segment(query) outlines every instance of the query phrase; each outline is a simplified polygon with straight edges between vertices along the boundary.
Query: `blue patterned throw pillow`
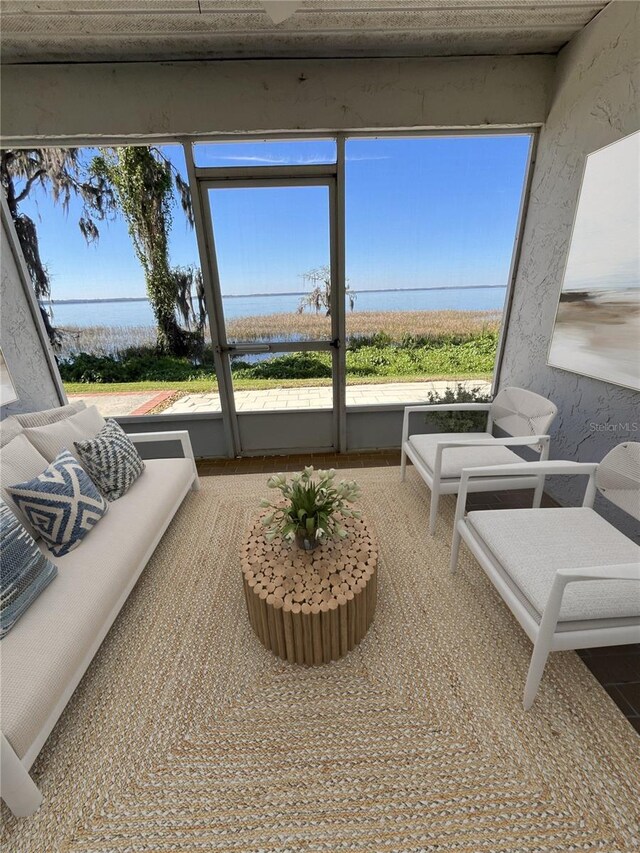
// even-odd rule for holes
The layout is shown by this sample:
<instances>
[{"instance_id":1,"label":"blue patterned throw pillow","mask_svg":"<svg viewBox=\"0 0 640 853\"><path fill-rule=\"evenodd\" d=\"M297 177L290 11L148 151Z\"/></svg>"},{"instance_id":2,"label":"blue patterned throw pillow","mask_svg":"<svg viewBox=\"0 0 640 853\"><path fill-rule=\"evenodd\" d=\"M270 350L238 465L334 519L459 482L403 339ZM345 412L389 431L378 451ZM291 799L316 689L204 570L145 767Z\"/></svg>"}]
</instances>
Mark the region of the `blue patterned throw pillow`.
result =
<instances>
[{"instance_id":1,"label":"blue patterned throw pillow","mask_svg":"<svg viewBox=\"0 0 640 853\"><path fill-rule=\"evenodd\" d=\"M63 450L42 474L32 480L9 487L7 491L55 556L63 556L76 547L108 510L108 505L78 461L69 451Z\"/></svg>"},{"instance_id":2,"label":"blue patterned throw pillow","mask_svg":"<svg viewBox=\"0 0 640 853\"><path fill-rule=\"evenodd\" d=\"M116 421L110 418L94 438L74 443L77 455L94 482L108 501L115 501L124 495L143 472L145 465L134 444Z\"/></svg>"},{"instance_id":3,"label":"blue patterned throw pillow","mask_svg":"<svg viewBox=\"0 0 640 853\"><path fill-rule=\"evenodd\" d=\"M57 567L46 558L33 539L17 519L6 504L0 501L0 638L7 634L32 603L57 574Z\"/></svg>"}]
</instances>

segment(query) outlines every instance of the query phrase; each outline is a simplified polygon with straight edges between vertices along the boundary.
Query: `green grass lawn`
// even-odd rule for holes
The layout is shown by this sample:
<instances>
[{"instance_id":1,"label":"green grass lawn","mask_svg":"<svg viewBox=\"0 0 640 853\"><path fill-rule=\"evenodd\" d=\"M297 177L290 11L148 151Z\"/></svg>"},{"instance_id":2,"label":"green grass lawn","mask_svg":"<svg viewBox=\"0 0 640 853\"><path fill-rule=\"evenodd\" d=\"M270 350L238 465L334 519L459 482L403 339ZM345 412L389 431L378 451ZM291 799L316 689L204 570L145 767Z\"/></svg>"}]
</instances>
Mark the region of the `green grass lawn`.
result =
<instances>
[{"instance_id":1,"label":"green grass lawn","mask_svg":"<svg viewBox=\"0 0 640 853\"><path fill-rule=\"evenodd\" d=\"M206 393L218 390L217 382L203 379L195 379L188 381L143 381L120 383L100 383L64 382L64 387L67 394L80 395L171 390L189 393ZM347 385L362 385L385 384L395 382L405 382L451 380L491 380L492 373L456 373L455 375L401 376L347 377ZM239 390L266 390L275 388L314 387L327 387L332 385L331 378L285 379L239 379L234 379L234 389Z\"/></svg>"}]
</instances>

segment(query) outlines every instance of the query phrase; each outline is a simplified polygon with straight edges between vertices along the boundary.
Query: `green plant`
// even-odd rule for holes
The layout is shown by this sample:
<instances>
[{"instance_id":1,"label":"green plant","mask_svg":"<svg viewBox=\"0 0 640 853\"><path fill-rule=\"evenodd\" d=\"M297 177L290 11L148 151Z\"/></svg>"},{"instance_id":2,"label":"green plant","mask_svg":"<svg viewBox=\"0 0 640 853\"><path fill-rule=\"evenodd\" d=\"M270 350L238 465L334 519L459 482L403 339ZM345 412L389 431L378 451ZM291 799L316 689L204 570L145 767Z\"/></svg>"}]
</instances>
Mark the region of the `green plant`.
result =
<instances>
[{"instance_id":1,"label":"green plant","mask_svg":"<svg viewBox=\"0 0 640 853\"><path fill-rule=\"evenodd\" d=\"M344 538L348 533L340 523L339 516L360 518L360 512L347 506L360 496L360 489L354 481L344 481L334 484L335 469L314 471L313 466L308 466L301 472L292 474L290 483L285 474L277 474L269 478L267 484L269 488L279 490L286 503L274 503L263 498L260 505L271 510L261 521L267 529L265 537L269 542L279 535L290 541L297 540L301 546L310 549L327 538Z\"/></svg>"},{"instance_id":2,"label":"green plant","mask_svg":"<svg viewBox=\"0 0 640 853\"><path fill-rule=\"evenodd\" d=\"M487 412L443 411L429 414L427 418L429 423L435 423L439 432L459 432L482 431L486 428ZM475 402L484 403L490 401L490 397L480 393L479 387L466 388L458 383L455 390L449 388L442 394L430 392L428 398L430 403L466 403Z\"/></svg>"},{"instance_id":3,"label":"green plant","mask_svg":"<svg viewBox=\"0 0 640 853\"><path fill-rule=\"evenodd\" d=\"M158 148L151 146L124 146L116 148L104 148L93 160L90 167L91 173L109 186L126 220L135 251L144 271L148 296L156 319L158 349L178 356L188 353L192 344L193 335L180 328L176 318L176 303L183 271L171 269L169 261L169 234L171 227L175 187L189 223L194 224L189 189L177 170Z\"/></svg>"}]
</instances>

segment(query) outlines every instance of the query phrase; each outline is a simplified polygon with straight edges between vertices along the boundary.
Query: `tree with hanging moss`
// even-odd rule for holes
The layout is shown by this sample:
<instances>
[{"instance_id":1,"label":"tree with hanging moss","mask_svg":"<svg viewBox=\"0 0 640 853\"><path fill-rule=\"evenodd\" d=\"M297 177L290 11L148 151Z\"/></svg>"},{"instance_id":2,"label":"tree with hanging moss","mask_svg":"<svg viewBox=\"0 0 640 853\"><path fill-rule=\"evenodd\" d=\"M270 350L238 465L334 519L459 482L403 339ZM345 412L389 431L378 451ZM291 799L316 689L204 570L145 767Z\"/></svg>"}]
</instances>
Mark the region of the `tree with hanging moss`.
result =
<instances>
[{"instance_id":1,"label":"tree with hanging moss","mask_svg":"<svg viewBox=\"0 0 640 853\"><path fill-rule=\"evenodd\" d=\"M60 335L53 325L44 303L51 298L51 285L49 273L40 255L36 223L21 210L21 205L38 186L48 192L55 203L60 204L66 214L72 197L78 198L82 205L78 225L87 242L95 241L99 235L97 222L107 217L114 209L114 197L111 188L100 175L86 171L78 148L46 148L42 149L4 149L0 154L0 181L4 189L8 206L50 341L56 347L60 342Z\"/></svg>"},{"instance_id":2,"label":"tree with hanging moss","mask_svg":"<svg viewBox=\"0 0 640 853\"><path fill-rule=\"evenodd\" d=\"M331 269L328 264L308 271L301 276L305 284L311 285L311 291L301 298L298 305L297 313L302 314L307 307L314 309L316 313L324 311L326 316L331 316L331 290L332 280ZM353 312L356 296L346 280L345 285L345 295L349 302L350 308Z\"/></svg>"},{"instance_id":3,"label":"tree with hanging moss","mask_svg":"<svg viewBox=\"0 0 640 853\"><path fill-rule=\"evenodd\" d=\"M170 266L168 239L172 221L172 213L175 189L190 226L194 226L190 191L177 170L158 148L150 146L127 146L103 149L91 162L90 171L99 180L105 181L112 189L117 204L126 219L136 254L144 270L148 297L156 320L158 350L176 355L183 355L189 353L194 341L194 333L181 328L177 320L176 309L181 277Z\"/></svg>"}]
</instances>

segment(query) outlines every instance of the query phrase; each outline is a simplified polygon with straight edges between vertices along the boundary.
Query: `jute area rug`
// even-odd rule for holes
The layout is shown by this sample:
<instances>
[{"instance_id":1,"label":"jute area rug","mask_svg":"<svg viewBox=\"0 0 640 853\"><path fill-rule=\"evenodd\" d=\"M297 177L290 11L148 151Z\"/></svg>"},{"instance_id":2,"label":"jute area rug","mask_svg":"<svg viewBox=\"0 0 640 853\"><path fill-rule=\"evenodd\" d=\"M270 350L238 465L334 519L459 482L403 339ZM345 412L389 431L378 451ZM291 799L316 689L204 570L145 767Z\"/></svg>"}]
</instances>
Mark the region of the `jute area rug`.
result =
<instances>
[{"instance_id":1,"label":"jute area rug","mask_svg":"<svg viewBox=\"0 0 640 853\"><path fill-rule=\"evenodd\" d=\"M202 491L189 495L33 768L45 803L33 818L17 820L3 809L3 851L111 851L380 851L443 851L504 853L601 850L611 853L637 850L640 740L574 652L553 654L533 709L525 714L520 703L532 646L468 552L463 552L458 576L447 572L454 500L443 500L435 539L427 536L428 493L412 469L402 485L396 468L345 471L363 485L363 508L380 544L378 607L375 623L361 646L341 661L308 670L279 660L259 644L248 625L239 576L238 547L266 486L263 474L202 478Z\"/></svg>"}]
</instances>

